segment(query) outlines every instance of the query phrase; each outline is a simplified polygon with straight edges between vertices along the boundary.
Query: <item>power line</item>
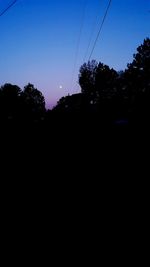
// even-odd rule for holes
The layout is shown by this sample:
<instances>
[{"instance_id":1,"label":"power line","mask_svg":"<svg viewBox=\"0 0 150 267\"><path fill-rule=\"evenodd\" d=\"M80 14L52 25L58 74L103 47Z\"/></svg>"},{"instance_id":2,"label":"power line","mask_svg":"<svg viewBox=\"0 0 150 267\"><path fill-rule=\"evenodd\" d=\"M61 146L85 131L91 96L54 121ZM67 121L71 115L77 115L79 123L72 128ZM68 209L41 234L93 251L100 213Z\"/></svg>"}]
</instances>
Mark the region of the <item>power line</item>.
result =
<instances>
[{"instance_id":1,"label":"power line","mask_svg":"<svg viewBox=\"0 0 150 267\"><path fill-rule=\"evenodd\" d=\"M108 13L112 0L109 0L109 2L106 9L103 19L101 24L97 35L93 46L89 57L89 62L91 58L95 48L100 35L104 24L107 16L108 14Z\"/></svg>"},{"instance_id":2,"label":"power line","mask_svg":"<svg viewBox=\"0 0 150 267\"><path fill-rule=\"evenodd\" d=\"M71 88L73 83L76 67L78 58L78 57L80 45L81 37L84 24L85 14L86 9L88 0L85 0L84 3L82 13L80 27L79 32L79 36L77 42L76 50L75 53L75 57L73 67L71 82Z\"/></svg>"},{"instance_id":3,"label":"power line","mask_svg":"<svg viewBox=\"0 0 150 267\"><path fill-rule=\"evenodd\" d=\"M0 13L0 17L3 16L14 4L19 0L14 0L12 3L7 6L7 8L6 8Z\"/></svg>"},{"instance_id":4,"label":"power line","mask_svg":"<svg viewBox=\"0 0 150 267\"><path fill-rule=\"evenodd\" d=\"M93 26L92 26L90 34L89 39L88 45L83 59L83 62L85 62L87 56L91 45L92 44L92 40L94 35L97 24L97 23L99 16L99 10L97 7L97 13L95 17L95 19L93 23Z\"/></svg>"}]
</instances>

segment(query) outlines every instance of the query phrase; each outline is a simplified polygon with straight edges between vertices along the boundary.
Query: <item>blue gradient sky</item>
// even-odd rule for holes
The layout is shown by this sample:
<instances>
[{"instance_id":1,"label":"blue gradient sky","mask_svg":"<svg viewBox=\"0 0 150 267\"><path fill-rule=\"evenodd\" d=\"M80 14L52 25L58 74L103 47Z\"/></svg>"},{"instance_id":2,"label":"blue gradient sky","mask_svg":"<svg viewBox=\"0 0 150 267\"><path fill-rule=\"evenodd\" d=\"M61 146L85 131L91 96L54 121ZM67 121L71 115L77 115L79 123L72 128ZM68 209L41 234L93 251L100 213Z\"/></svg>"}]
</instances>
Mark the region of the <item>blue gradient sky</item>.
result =
<instances>
[{"instance_id":1,"label":"blue gradient sky","mask_svg":"<svg viewBox=\"0 0 150 267\"><path fill-rule=\"evenodd\" d=\"M0 85L8 82L19 85L22 88L29 82L34 84L45 96L47 107L52 107L61 96L78 92L80 89L77 83L79 68L83 62L87 48L91 32L94 28L93 34L92 45L105 10L108 3L108 0L19 0L12 8L0 18L0 31L1 35L0 48ZM127 63L132 61L132 56L138 45L140 45L145 37L150 37L150 0L112 0L112 4L107 18L92 58L102 62L118 70L124 69ZM86 1L87 5L85 10L84 21L79 46L78 53L77 48L83 15L83 9ZM9 0L0 0L0 12L11 2ZM91 45L86 60L87 60L92 47ZM73 77L73 70L75 66L75 71ZM78 54L77 59L75 60L77 54Z\"/></svg>"}]
</instances>

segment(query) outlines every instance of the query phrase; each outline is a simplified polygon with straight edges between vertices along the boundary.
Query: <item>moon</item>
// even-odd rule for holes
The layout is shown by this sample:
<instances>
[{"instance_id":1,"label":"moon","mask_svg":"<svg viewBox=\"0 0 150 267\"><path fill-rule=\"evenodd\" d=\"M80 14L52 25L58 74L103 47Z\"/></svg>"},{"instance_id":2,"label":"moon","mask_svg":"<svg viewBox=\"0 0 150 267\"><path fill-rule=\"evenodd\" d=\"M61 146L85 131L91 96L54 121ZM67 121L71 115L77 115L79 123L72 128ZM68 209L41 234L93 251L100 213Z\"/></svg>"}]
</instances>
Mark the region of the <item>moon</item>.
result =
<instances>
[{"instance_id":1,"label":"moon","mask_svg":"<svg viewBox=\"0 0 150 267\"><path fill-rule=\"evenodd\" d=\"M61 85L58 87L61 89L64 87Z\"/></svg>"}]
</instances>

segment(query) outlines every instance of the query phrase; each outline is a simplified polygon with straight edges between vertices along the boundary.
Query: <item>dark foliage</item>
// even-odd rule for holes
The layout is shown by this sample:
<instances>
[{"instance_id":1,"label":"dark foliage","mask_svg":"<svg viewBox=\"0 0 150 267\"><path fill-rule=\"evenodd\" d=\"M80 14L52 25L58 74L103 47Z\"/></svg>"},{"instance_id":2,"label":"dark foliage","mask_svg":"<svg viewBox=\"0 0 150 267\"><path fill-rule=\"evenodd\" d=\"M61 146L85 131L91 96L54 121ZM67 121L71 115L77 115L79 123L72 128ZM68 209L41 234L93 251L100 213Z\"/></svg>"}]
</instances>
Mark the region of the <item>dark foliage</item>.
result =
<instances>
[{"instance_id":1,"label":"dark foliage","mask_svg":"<svg viewBox=\"0 0 150 267\"><path fill-rule=\"evenodd\" d=\"M18 117L20 106L20 102L21 90L18 86L9 84L6 84L0 88L0 114L1 118L6 119L6 118L9 120L16 118L17 115Z\"/></svg>"},{"instance_id":2,"label":"dark foliage","mask_svg":"<svg viewBox=\"0 0 150 267\"><path fill-rule=\"evenodd\" d=\"M23 92L21 94L21 98L22 110L23 116L27 118L27 119L34 120L40 120L45 114L45 102L44 97L41 92L34 87L35 86L29 83L26 87L25 85Z\"/></svg>"},{"instance_id":3,"label":"dark foliage","mask_svg":"<svg viewBox=\"0 0 150 267\"><path fill-rule=\"evenodd\" d=\"M42 119L42 116L45 116L45 101L43 96L41 92L36 89L32 84L28 84L24 89L23 92L18 86L9 84L6 84L0 88L0 117L2 121L7 122L19 122L30 121L34 122L38 120Z\"/></svg>"},{"instance_id":4,"label":"dark foliage","mask_svg":"<svg viewBox=\"0 0 150 267\"><path fill-rule=\"evenodd\" d=\"M148 39L145 39L143 44L137 48L137 52L134 56L133 62L130 64L128 64L128 68L125 70L124 75L124 84L127 96L129 100L129 104L130 110L135 118L137 117L138 120L143 120L149 118L150 106L150 39L146 38Z\"/></svg>"},{"instance_id":5,"label":"dark foliage","mask_svg":"<svg viewBox=\"0 0 150 267\"><path fill-rule=\"evenodd\" d=\"M127 122L145 122L149 121L150 107L150 39L148 38L144 40L142 45L137 48L137 52L134 56L132 63L127 65L127 70L118 72L106 65L100 62L93 61L83 64L80 69L79 76L79 82L81 89L81 93L62 97L58 102L55 108L51 111L46 111L45 106L45 101L42 93L29 83L22 91L17 85L5 84L0 89L0 117L1 121L14 122L44 122L48 125L57 118L70 117L69 123L76 116L81 123L87 120L87 123L93 122L96 118L96 124L99 125L104 123L109 124L127 124ZM61 119L57 121L61 123Z\"/></svg>"}]
</instances>

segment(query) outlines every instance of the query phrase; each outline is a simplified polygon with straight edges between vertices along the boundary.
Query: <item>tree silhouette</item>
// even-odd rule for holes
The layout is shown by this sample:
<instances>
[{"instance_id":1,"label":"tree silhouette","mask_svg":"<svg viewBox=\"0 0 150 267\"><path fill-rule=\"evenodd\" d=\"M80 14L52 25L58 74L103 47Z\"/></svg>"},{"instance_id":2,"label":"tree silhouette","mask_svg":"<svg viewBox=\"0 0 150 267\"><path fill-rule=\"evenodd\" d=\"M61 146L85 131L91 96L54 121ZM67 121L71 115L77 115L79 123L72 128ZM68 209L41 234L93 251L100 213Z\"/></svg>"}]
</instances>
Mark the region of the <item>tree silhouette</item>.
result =
<instances>
[{"instance_id":1,"label":"tree silhouette","mask_svg":"<svg viewBox=\"0 0 150 267\"><path fill-rule=\"evenodd\" d=\"M0 111L1 117L9 119L15 119L17 118L20 111L20 100L21 90L17 85L13 85L6 83L8 84L4 84L6 85L1 86L0 91Z\"/></svg>"},{"instance_id":2,"label":"tree silhouette","mask_svg":"<svg viewBox=\"0 0 150 267\"><path fill-rule=\"evenodd\" d=\"M104 99L107 98L109 99L113 97L114 93L116 93L117 79L118 75L116 71L114 69L110 69L109 66L105 65L101 63L99 63L96 70L95 85L96 83L96 94L99 99L104 98Z\"/></svg>"},{"instance_id":3,"label":"tree silhouette","mask_svg":"<svg viewBox=\"0 0 150 267\"><path fill-rule=\"evenodd\" d=\"M67 96L60 99L53 111L46 112L45 105L45 99L41 92L35 88L33 84L29 84L25 86L23 92L17 85L13 85L8 83L0 87L0 118L8 121L14 121L18 119L24 123L26 120L30 122L40 121L44 118L46 122L54 118L56 113L71 114L71 119L73 114L74 113L79 115L81 114L85 115L89 111L93 120L94 116L98 118L100 117L105 121L113 121L118 118L120 119L129 117L133 118L142 116L142 119L149 117L150 111L150 39L146 38L143 43L137 49L137 53L133 55L133 62L127 65L127 69L125 71L117 72L112 68L100 62L93 60L83 64L80 69L79 74L79 82L81 89L81 93ZM91 116L80 116L83 118Z\"/></svg>"},{"instance_id":4,"label":"tree silhouette","mask_svg":"<svg viewBox=\"0 0 150 267\"><path fill-rule=\"evenodd\" d=\"M79 73L79 84L81 88L81 92L86 95L92 97L95 95L95 84L96 72L98 64L95 60L93 60L86 63L84 63L81 67Z\"/></svg>"},{"instance_id":5,"label":"tree silhouette","mask_svg":"<svg viewBox=\"0 0 150 267\"><path fill-rule=\"evenodd\" d=\"M140 95L140 96L144 94L148 96L150 92L150 39L148 38L146 39L145 39L142 45L137 48L137 52L134 56L133 62L130 64L128 64L128 67L126 71L125 72L125 77L128 89L129 89L129 94L135 97Z\"/></svg>"},{"instance_id":6,"label":"tree silhouette","mask_svg":"<svg viewBox=\"0 0 150 267\"><path fill-rule=\"evenodd\" d=\"M137 49L137 53L133 56L134 58L132 63L128 64L128 68L125 70L124 77L124 85L127 91L128 99L129 97L129 102L130 110L134 110L139 114L137 115L142 114L147 117L149 111L150 95L150 39L148 38L144 40L143 44L138 47Z\"/></svg>"},{"instance_id":7,"label":"tree silhouette","mask_svg":"<svg viewBox=\"0 0 150 267\"><path fill-rule=\"evenodd\" d=\"M94 101L94 103L98 103L100 99L105 98L109 98L114 94L115 90L117 76L118 76L116 71L114 69L110 69L109 66L105 65L102 63L97 63L97 62L93 60L93 61L83 64L80 69L79 80L79 85L80 83L82 93L85 94L90 97L90 101Z\"/></svg>"},{"instance_id":8,"label":"tree silhouette","mask_svg":"<svg viewBox=\"0 0 150 267\"><path fill-rule=\"evenodd\" d=\"M80 93L77 94L69 95L65 97L63 97L58 101L56 107L52 110L61 113L59 112L64 112L75 113L73 112L80 113L86 111L88 109L88 105L87 100L84 94Z\"/></svg>"},{"instance_id":9,"label":"tree silhouette","mask_svg":"<svg viewBox=\"0 0 150 267\"><path fill-rule=\"evenodd\" d=\"M97 62L93 60L93 61L83 64L80 69L79 78L79 83L81 87L81 92L85 95L86 99L89 104L89 110L96 112L98 111L102 114L106 116L106 114L112 114L112 109L113 107L112 102L113 98L116 93L117 89L117 82L118 76L117 72L113 69L111 69L106 65L102 63L97 63Z\"/></svg>"},{"instance_id":10,"label":"tree silhouette","mask_svg":"<svg viewBox=\"0 0 150 267\"><path fill-rule=\"evenodd\" d=\"M8 121L20 121L24 122L24 119L27 119L29 121L39 120L45 116L46 111L45 106L45 102L44 97L41 92L34 87L34 85L30 84L29 83L26 87L25 85L23 92L17 85L7 84L6 84L0 87L0 118L3 120Z\"/></svg>"},{"instance_id":11,"label":"tree silhouette","mask_svg":"<svg viewBox=\"0 0 150 267\"><path fill-rule=\"evenodd\" d=\"M93 61L83 64L80 69L79 78L79 84L80 84L82 93L85 94L88 99L89 103L92 103L96 109L103 113L109 116L123 117L127 117L131 114L135 112L138 114L142 114L142 112L145 117L150 111L150 50L150 39L146 38L141 46L137 47L137 52L134 56L132 64L128 64L128 68L124 71L117 73L114 69L110 69L109 66Z\"/></svg>"},{"instance_id":12,"label":"tree silhouette","mask_svg":"<svg viewBox=\"0 0 150 267\"><path fill-rule=\"evenodd\" d=\"M25 85L23 92L21 94L22 110L25 116L29 118L27 119L40 119L40 117L44 115L45 111L45 101L44 97L41 92L34 87L34 85L29 83L26 87Z\"/></svg>"}]
</instances>

